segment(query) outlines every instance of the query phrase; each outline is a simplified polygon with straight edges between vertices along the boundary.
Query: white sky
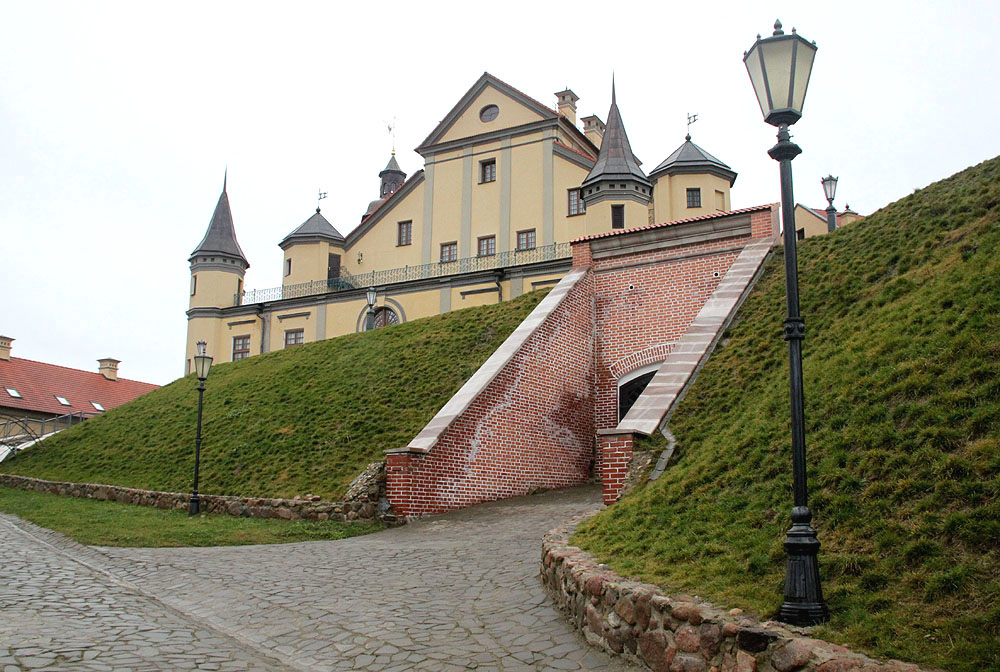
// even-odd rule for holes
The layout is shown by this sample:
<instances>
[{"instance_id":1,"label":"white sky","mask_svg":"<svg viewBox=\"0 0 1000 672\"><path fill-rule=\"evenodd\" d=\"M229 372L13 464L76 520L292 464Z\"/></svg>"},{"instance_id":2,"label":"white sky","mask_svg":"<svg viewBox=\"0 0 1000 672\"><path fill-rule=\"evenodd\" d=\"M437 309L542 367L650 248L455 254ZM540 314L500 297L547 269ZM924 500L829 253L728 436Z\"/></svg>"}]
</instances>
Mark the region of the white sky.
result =
<instances>
[{"instance_id":1,"label":"white sky","mask_svg":"<svg viewBox=\"0 0 1000 672\"><path fill-rule=\"evenodd\" d=\"M831 172L841 177L836 202L865 214L958 170L1000 154L1000 61L994 49L1000 14L999 2L847 2L452 3L50 2L0 1L0 332L15 338L13 355L94 371L101 356L121 358L121 376L163 384L182 374L189 277L187 258L206 230L229 166L228 189L239 241L250 262L246 288L280 286L281 239L313 213L318 187L329 192L322 212L344 235L378 192L378 174L391 154L386 122L398 120L397 159L409 175L423 166L414 149L485 70L546 104L555 104L552 93L568 86L580 96L578 116L607 116L613 71L622 115L635 153L649 171L684 141L687 112L699 114L692 139L740 173L731 194L734 208L779 201L777 164L767 156L775 131L763 122L741 59L759 32L767 36L776 17L819 46L802 120L792 130L804 153L793 162L796 201L825 208L819 177Z\"/></svg>"}]
</instances>

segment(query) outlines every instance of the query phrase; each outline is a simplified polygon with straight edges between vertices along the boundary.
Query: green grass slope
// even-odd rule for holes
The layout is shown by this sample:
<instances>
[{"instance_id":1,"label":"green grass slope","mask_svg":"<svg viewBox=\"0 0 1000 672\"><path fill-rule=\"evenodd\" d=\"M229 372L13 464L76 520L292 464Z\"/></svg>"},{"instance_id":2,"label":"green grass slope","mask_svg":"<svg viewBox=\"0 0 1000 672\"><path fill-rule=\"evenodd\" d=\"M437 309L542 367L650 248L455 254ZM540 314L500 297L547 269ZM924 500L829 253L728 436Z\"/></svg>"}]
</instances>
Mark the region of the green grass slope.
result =
<instances>
[{"instance_id":1,"label":"green grass slope","mask_svg":"<svg viewBox=\"0 0 1000 672\"><path fill-rule=\"evenodd\" d=\"M309 493L331 498L342 496L351 480L370 462L383 459L383 450L406 445L541 300L546 291L537 291L499 305L466 309L361 334L354 334L214 366L205 386L200 490L205 493L256 496L292 496ZM197 403L196 378L188 376L61 433L1 463L0 471L52 480L105 483L157 490L186 491L192 486Z\"/></svg>"},{"instance_id":2,"label":"green grass slope","mask_svg":"<svg viewBox=\"0 0 1000 672\"><path fill-rule=\"evenodd\" d=\"M800 244L801 308L805 318L804 367L810 502L822 546L819 566L833 620L817 634L880 657L896 657L962 671L1000 669L1000 299L1000 159L993 159L921 190L844 229ZM728 333L675 413L670 425L678 439L678 459L657 482L650 483L582 526L573 539L620 572L770 617L776 613L783 595L784 553L781 545L790 520L791 478L787 347L781 336L784 305L783 257L777 253Z\"/></svg>"}]
</instances>

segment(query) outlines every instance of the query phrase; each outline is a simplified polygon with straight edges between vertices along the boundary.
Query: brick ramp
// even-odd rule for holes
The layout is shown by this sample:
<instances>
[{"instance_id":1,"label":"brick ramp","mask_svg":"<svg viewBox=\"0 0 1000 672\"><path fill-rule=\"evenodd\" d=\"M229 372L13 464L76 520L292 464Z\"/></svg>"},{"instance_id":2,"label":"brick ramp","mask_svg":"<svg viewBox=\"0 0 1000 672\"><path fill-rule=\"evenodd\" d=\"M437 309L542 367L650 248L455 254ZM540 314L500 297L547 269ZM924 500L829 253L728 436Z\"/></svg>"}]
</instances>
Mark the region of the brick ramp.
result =
<instances>
[{"instance_id":1,"label":"brick ramp","mask_svg":"<svg viewBox=\"0 0 1000 672\"><path fill-rule=\"evenodd\" d=\"M594 330L593 275L587 267L572 269L551 292L407 446L387 451L387 496L398 515L415 516L438 513L482 502L526 494L538 489L562 488L588 481L594 458Z\"/></svg>"}]
</instances>

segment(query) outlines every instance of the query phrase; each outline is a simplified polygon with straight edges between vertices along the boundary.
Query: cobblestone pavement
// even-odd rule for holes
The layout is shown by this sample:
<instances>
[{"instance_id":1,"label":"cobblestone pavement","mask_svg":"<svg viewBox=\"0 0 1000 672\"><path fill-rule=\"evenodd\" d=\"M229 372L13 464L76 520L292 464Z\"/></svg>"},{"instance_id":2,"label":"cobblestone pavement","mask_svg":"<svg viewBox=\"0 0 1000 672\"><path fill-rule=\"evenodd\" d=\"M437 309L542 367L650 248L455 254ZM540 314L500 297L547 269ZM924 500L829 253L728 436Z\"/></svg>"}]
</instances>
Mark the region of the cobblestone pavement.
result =
<instances>
[{"instance_id":1,"label":"cobblestone pavement","mask_svg":"<svg viewBox=\"0 0 1000 672\"><path fill-rule=\"evenodd\" d=\"M541 535L569 518L600 505L599 489L583 487L502 501L417 521L404 527L352 539L266 546L165 549L87 548L12 517L0 515L0 557L7 581L0 589L0 669L162 670L174 669L255 670L595 670L613 672L634 669L589 647L550 604L537 578Z\"/></svg>"}]
</instances>

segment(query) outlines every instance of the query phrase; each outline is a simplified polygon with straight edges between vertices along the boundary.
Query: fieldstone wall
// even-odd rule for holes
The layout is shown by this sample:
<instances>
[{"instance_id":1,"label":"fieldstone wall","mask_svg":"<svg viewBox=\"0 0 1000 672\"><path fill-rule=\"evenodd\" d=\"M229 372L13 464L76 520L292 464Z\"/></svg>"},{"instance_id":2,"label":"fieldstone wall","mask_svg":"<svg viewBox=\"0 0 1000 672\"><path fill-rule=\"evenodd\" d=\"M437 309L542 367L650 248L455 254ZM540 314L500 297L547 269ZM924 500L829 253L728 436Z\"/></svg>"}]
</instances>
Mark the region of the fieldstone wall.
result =
<instances>
[{"instance_id":1,"label":"fieldstone wall","mask_svg":"<svg viewBox=\"0 0 1000 672\"><path fill-rule=\"evenodd\" d=\"M880 662L853 652L844 647L808 637L806 630L773 622L761 623L746 617L740 609L725 611L687 595L665 595L655 586L624 579L598 563L588 553L569 545L568 538L577 524L588 516L581 516L547 534L543 541L540 577L550 597L591 644L658 672L925 672L929 669L897 661Z\"/></svg>"},{"instance_id":2,"label":"fieldstone wall","mask_svg":"<svg viewBox=\"0 0 1000 672\"><path fill-rule=\"evenodd\" d=\"M391 525L405 522L394 514L388 505L361 495L354 501L336 502L324 501L318 496L308 495L291 499L227 496L199 494L201 512L233 515L241 517L346 521L365 521L376 520ZM0 474L0 486L82 498L117 502L168 509L188 509L191 493L177 493L145 490L112 485L48 481L16 475Z\"/></svg>"}]
</instances>

